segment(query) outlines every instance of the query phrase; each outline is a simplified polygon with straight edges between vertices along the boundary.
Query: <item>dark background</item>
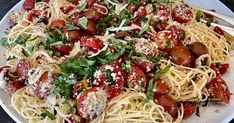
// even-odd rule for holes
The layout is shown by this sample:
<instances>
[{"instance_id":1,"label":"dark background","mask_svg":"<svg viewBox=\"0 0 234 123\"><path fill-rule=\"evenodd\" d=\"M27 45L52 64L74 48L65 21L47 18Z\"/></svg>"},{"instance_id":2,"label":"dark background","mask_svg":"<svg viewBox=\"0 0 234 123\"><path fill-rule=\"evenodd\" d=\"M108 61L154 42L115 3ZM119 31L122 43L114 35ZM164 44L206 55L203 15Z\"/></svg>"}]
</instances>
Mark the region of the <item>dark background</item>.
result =
<instances>
[{"instance_id":1,"label":"dark background","mask_svg":"<svg viewBox=\"0 0 234 123\"><path fill-rule=\"evenodd\" d=\"M2 19L2 18L14 5L20 1L21 0L0 0L0 19ZM0 106L0 123L15 123L15 121L10 118ZM226 5L234 12L234 0L220 0ZM232 120L231 123L234 123L234 120ZM234 109L230 109L233 110L234 110Z\"/></svg>"}]
</instances>

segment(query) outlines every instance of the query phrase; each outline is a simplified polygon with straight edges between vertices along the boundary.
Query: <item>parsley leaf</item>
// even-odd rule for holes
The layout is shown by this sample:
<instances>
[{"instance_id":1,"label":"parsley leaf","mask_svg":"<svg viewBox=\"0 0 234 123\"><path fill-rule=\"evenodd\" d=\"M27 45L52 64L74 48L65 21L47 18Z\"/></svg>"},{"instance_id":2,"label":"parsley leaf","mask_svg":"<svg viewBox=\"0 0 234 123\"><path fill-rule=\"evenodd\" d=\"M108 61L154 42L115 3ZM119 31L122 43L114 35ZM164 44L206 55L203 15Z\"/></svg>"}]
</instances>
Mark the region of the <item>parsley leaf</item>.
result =
<instances>
[{"instance_id":1,"label":"parsley leaf","mask_svg":"<svg viewBox=\"0 0 234 123\"><path fill-rule=\"evenodd\" d=\"M143 34L144 32L148 31L149 27L148 23L147 25L144 26L138 34L139 36Z\"/></svg>"},{"instance_id":2,"label":"parsley leaf","mask_svg":"<svg viewBox=\"0 0 234 123\"><path fill-rule=\"evenodd\" d=\"M75 30L79 28L75 26L72 21L67 21L66 25L68 30Z\"/></svg>"},{"instance_id":3,"label":"parsley leaf","mask_svg":"<svg viewBox=\"0 0 234 123\"><path fill-rule=\"evenodd\" d=\"M213 23L213 18L209 18L207 21L206 25L209 26L211 26L212 21Z\"/></svg>"},{"instance_id":4,"label":"parsley leaf","mask_svg":"<svg viewBox=\"0 0 234 123\"><path fill-rule=\"evenodd\" d=\"M171 40L169 38L166 42L167 46L171 46Z\"/></svg>"},{"instance_id":5,"label":"parsley leaf","mask_svg":"<svg viewBox=\"0 0 234 123\"><path fill-rule=\"evenodd\" d=\"M88 77L92 77L97 68L95 64L97 62L93 60L89 60L85 58L71 58L66 62L61 64L61 71L64 73L70 74L73 73L76 75L78 80L82 80L84 76L88 75Z\"/></svg>"},{"instance_id":6,"label":"parsley leaf","mask_svg":"<svg viewBox=\"0 0 234 123\"><path fill-rule=\"evenodd\" d=\"M41 116L45 118L46 117L48 116L51 120L55 120L56 118L54 115L47 110L44 110L41 114Z\"/></svg>"},{"instance_id":7,"label":"parsley leaf","mask_svg":"<svg viewBox=\"0 0 234 123\"><path fill-rule=\"evenodd\" d=\"M171 66L166 66L163 70L156 72L154 76L154 79L158 79L160 76L164 74L170 70Z\"/></svg>"},{"instance_id":8,"label":"parsley leaf","mask_svg":"<svg viewBox=\"0 0 234 123\"><path fill-rule=\"evenodd\" d=\"M198 10L196 14L196 18L197 22L200 22L201 17L202 19L203 13L202 12Z\"/></svg>"},{"instance_id":9,"label":"parsley leaf","mask_svg":"<svg viewBox=\"0 0 234 123\"><path fill-rule=\"evenodd\" d=\"M169 0L157 0L157 2L162 3L169 3Z\"/></svg>"},{"instance_id":10,"label":"parsley leaf","mask_svg":"<svg viewBox=\"0 0 234 123\"><path fill-rule=\"evenodd\" d=\"M153 80L152 78L149 82L149 85L148 86L146 95L147 99L146 101L152 100L154 97L154 92L155 94L154 90L156 87L157 83L153 81Z\"/></svg>"},{"instance_id":11,"label":"parsley leaf","mask_svg":"<svg viewBox=\"0 0 234 123\"><path fill-rule=\"evenodd\" d=\"M78 8L79 12L83 11L86 7L87 6L87 2L85 1L84 3L79 5Z\"/></svg>"},{"instance_id":12,"label":"parsley leaf","mask_svg":"<svg viewBox=\"0 0 234 123\"><path fill-rule=\"evenodd\" d=\"M78 24L82 26L83 28L87 28L88 20L86 17L83 17L78 20Z\"/></svg>"}]
</instances>

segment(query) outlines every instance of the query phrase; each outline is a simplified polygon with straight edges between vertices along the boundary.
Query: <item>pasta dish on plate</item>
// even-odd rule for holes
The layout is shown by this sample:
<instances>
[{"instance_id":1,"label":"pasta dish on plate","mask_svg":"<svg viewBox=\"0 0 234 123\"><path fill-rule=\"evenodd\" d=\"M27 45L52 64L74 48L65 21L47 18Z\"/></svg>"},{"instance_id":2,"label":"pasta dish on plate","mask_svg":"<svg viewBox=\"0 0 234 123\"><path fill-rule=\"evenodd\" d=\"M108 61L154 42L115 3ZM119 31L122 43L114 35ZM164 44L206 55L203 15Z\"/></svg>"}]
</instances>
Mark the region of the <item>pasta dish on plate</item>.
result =
<instances>
[{"instance_id":1,"label":"pasta dish on plate","mask_svg":"<svg viewBox=\"0 0 234 123\"><path fill-rule=\"evenodd\" d=\"M13 11L9 16L9 23L12 25L0 42L6 48L5 57L7 62L5 66L0 68L0 87L11 95L11 104L17 113L30 123L133 123L173 122L180 123L185 119L195 114L199 115L199 106L222 105L229 103L231 93L226 83L221 77L228 70L232 43L229 35L218 27L212 27L211 23L216 21L212 16L190 7L181 0L24 0L22 10ZM200 19L204 19L208 22L203 24Z\"/></svg>"}]
</instances>

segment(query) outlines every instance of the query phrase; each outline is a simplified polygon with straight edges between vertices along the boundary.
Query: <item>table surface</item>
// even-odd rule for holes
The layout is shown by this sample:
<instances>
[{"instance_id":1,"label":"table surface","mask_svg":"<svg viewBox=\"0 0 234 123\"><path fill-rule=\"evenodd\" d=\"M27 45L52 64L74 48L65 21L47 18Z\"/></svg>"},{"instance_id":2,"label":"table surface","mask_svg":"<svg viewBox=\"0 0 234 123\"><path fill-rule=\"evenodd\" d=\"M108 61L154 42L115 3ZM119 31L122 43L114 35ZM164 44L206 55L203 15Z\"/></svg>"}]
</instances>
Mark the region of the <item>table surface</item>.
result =
<instances>
[{"instance_id":1,"label":"table surface","mask_svg":"<svg viewBox=\"0 0 234 123\"><path fill-rule=\"evenodd\" d=\"M14 5L20 1L21 0L0 0L0 18L1 20L3 16L4 18L4 16ZM0 117L1 121L0 122L3 123L15 123L15 121L11 119L1 107L0 108ZM226 5L234 12L234 0L220 0ZM234 123L234 119L233 121L230 122Z\"/></svg>"}]
</instances>

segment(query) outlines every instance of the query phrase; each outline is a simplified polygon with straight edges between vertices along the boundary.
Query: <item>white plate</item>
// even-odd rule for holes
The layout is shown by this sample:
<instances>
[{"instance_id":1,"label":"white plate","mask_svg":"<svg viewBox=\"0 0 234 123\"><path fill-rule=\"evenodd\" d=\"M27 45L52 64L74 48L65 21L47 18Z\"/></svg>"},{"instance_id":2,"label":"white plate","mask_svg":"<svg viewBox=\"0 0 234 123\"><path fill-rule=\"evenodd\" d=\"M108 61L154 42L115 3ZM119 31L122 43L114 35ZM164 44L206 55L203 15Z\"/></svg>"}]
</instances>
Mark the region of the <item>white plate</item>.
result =
<instances>
[{"instance_id":1,"label":"white plate","mask_svg":"<svg viewBox=\"0 0 234 123\"><path fill-rule=\"evenodd\" d=\"M228 123L233 117L234 119L234 97L232 96L231 95L231 100L229 105L221 106L212 106L208 107L205 111L201 111L200 115L202 116L198 117L194 115L185 121L191 123ZM205 7L203 8L216 9L217 11L218 12L223 13L230 16L234 16L234 14L227 7L217 0L205 0L207 1L201 0L186 0L198 6ZM11 100L10 95L6 93L0 89L0 104L2 107L8 114L12 118L18 123L23 123L27 122L27 121L17 114L17 112L11 107L10 98ZM224 79L225 79L228 85L231 92L234 92L234 77L232 77L234 74L234 57L230 62L230 70L224 75ZM0 24L0 37L4 36L5 34L5 30L10 26L8 22L8 19L9 11L1 21ZM4 48L0 47L0 58L1 58L0 62L0 66L4 66ZM10 12L14 10L16 10L22 8L22 4L23 2L21 1L14 7L10 10ZM218 113L214 112L217 110L221 111Z\"/></svg>"}]
</instances>

